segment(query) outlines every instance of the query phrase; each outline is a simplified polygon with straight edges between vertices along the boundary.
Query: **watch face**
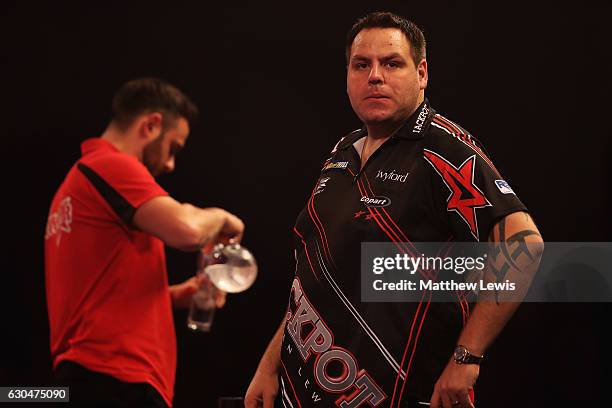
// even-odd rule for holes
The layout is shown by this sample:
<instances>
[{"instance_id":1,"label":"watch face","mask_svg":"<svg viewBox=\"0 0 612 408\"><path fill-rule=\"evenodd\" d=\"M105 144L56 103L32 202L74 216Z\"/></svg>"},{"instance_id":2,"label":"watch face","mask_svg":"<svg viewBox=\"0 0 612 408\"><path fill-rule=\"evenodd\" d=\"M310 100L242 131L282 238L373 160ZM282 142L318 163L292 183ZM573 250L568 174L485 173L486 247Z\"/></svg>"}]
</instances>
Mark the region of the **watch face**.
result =
<instances>
[{"instance_id":1,"label":"watch face","mask_svg":"<svg viewBox=\"0 0 612 408\"><path fill-rule=\"evenodd\" d=\"M467 349L466 349L463 347L457 347L454 352L454 359L460 361L462 361L467 355L468 354Z\"/></svg>"}]
</instances>

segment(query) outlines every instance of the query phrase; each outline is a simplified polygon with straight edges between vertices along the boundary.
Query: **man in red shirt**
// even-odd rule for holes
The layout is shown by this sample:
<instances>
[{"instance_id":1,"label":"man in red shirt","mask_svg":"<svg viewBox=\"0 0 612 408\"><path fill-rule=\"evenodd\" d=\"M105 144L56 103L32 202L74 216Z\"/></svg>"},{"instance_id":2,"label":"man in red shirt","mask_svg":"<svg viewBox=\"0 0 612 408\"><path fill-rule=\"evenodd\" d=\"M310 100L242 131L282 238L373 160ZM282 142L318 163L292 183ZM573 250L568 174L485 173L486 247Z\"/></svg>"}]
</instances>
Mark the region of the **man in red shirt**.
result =
<instances>
[{"instance_id":1,"label":"man in red shirt","mask_svg":"<svg viewBox=\"0 0 612 408\"><path fill-rule=\"evenodd\" d=\"M184 147L189 133L189 126L197 114L197 108L180 90L161 80L148 78L130 81L123 85L114 96L112 121L101 137L87 140L82 145L82 156L71 169L56 193L51 205L45 236L46 289L50 323L51 352L58 383L70 386L70 398L73 404L84 406L166 407L172 405L176 363L176 344L171 306L186 306L198 283L193 278L179 285L168 286L164 244L186 251L196 251L208 244L241 238L244 226L239 218L219 208L200 208L174 200L156 183L154 176L173 171L177 152Z\"/></svg>"}]
</instances>

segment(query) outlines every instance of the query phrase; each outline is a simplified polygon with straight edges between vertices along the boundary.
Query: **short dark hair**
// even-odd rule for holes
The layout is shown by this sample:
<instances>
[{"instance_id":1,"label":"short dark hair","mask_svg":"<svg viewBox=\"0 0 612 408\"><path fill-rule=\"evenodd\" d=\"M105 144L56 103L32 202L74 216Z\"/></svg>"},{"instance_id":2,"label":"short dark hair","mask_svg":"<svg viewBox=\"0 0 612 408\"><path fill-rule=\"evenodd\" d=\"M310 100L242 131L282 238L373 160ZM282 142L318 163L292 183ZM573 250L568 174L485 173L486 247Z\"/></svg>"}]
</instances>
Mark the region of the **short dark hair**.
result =
<instances>
[{"instance_id":1,"label":"short dark hair","mask_svg":"<svg viewBox=\"0 0 612 408\"><path fill-rule=\"evenodd\" d=\"M361 30L372 28L395 28L401 30L404 34L411 46L411 56L416 66L422 59L426 58L426 42L425 37L422 31L416 24L409 20L390 12L372 12L357 20L349 31L347 37L345 53L347 65L350 59L350 51L355 38Z\"/></svg>"},{"instance_id":2,"label":"short dark hair","mask_svg":"<svg viewBox=\"0 0 612 408\"><path fill-rule=\"evenodd\" d=\"M198 115L198 108L184 93L174 86L158 78L141 78L128 81L121 86L114 95L112 102L112 121L122 128L129 126L138 115L151 112L160 112L164 119L162 125L166 129L173 124L178 117L183 117L192 125Z\"/></svg>"}]
</instances>

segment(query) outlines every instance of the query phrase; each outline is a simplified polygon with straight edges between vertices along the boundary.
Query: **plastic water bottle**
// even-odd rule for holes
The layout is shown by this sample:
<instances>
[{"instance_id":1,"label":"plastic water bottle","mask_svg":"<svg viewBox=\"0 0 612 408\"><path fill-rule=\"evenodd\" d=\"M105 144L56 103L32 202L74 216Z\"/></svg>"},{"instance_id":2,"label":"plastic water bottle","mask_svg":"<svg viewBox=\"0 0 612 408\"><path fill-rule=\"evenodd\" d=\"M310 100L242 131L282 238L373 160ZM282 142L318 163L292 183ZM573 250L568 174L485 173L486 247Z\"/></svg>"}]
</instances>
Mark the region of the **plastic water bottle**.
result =
<instances>
[{"instance_id":1,"label":"plastic water bottle","mask_svg":"<svg viewBox=\"0 0 612 408\"><path fill-rule=\"evenodd\" d=\"M236 243L226 245L218 244L209 256L210 260L204 268L204 271L216 287L228 293L236 293L241 292L251 287L255 280L257 275L257 266L254 256L244 247Z\"/></svg>"},{"instance_id":2,"label":"plastic water bottle","mask_svg":"<svg viewBox=\"0 0 612 408\"><path fill-rule=\"evenodd\" d=\"M195 331L210 332L215 312L215 296L217 291L221 290L230 293L242 292L252 286L257 276L257 266L254 256L244 247L236 243L231 243L227 245L220 244L216 245L210 254L202 254L198 262L198 275L205 274L209 281L202 284L197 292L193 295L187 320L188 328Z\"/></svg>"}]
</instances>

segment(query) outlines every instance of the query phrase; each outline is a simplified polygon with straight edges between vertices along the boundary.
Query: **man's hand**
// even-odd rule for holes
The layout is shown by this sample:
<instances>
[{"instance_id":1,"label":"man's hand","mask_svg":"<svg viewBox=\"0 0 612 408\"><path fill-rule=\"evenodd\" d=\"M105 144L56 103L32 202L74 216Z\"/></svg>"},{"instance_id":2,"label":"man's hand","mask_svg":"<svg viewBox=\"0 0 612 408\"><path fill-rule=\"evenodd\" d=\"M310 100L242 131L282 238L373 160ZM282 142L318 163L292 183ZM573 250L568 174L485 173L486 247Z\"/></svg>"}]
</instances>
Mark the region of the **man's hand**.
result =
<instances>
[{"instance_id":1,"label":"man's hand","mask_svg":"<svg viewBox=\"0 0 612 408\"><path fill-rule=\"evenodd\" d=\"M245 408L273 408L275 399L278 392L278 379L276 373L269 373L262 369L258 369L250 384L245 396Z\"/></svg>"},{"instance_id":2,"label":"man's hand","mask_svg":"<svg viewBox=\"0 0 612 408\"><path fill-rule=\"evenodd\" d=\"M474 385L479 374L479 365L475 364L458 364L452 359L447 365L437 382L436 382L430 403L432 408L475 408L470 399L470 392Z\"/></svg>"},{"instance_id":3,"label":"man's hand","mask_svg":"<svg viewBox=\"0 0 612 408\"><path fill-rule=\"evenodd\" d=\"M228 212L225 212L225 221L221 229L216 241L225 243L234 242L240 242L242 238L244 231L245 226L241 219L234 215Z\"/></svg>"},{"instance_id":4,"label":"man's hand","mask_svg":"<svg viewBox=\"0 0 612 408\"><path fill-rule=\"evenodd\" d=\"M192 297L198 290L199 287L204 284L213 285L204 274L199 276L195 276L179 284L173 285L169 287L170 294L172 299L173 306L176 308L188 308ZM226 299L226 293L216 288L215 293L215 302L218 309L224 306Z\"/></svg>"},{"instance_id":5,"label":"man's hand","mask_svg":"<svg viewBox=\"0 0 612 408\"><path fill-rule=\"evenodd\" d=\"M244 398L245 408L273 408L275 399L278 393L278 372L281 364L280 359L280 349L286 321L284 317L280 325L264 353Z\"/></svg>"}]
</instances>

